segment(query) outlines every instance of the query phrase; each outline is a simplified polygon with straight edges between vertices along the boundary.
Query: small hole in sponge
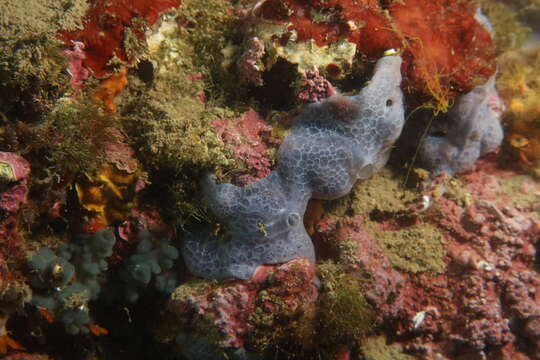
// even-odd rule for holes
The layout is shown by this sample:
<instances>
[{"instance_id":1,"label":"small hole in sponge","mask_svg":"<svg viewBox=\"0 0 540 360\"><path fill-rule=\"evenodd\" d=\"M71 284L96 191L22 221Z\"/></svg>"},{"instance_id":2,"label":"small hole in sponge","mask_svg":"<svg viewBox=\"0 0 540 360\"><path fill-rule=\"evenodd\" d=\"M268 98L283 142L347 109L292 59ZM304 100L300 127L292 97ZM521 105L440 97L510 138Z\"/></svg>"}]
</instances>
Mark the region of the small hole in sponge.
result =
<instances>
[{"instance_id":1,"label":"small hole in sponge","mask_svg":"<svg viewBox=\"0 0 540 360\"><path fill-rule=\"evenodd\" d=\"M287 224L290 226L294 226L298 225L300 221L300 217L299 214L295 213L290 213L287 219Z\"/></svg>"},{"instance_id":2,"label":"small hole in sponge","mask_svg":"<svg viewBox=\"0 0 540 360\"><path fill-rule=\"evenodd\" d=\"M389 107L393 105L393 103L392 99L388 99L386 102L386 106Z\"/></svg>"},{"instance_id":3,"label":"small hole in sponge","mask_svg":"<svg viewBox=\"0 0 540 360\"><path fill-rule=\"evenodd\" d=\"M447 135L445 131L439 130L440 131L435 131L431 133L430 132L430 136L438 138L443 138L447 136L445 135Z\"/></svg>"}]
</instances>

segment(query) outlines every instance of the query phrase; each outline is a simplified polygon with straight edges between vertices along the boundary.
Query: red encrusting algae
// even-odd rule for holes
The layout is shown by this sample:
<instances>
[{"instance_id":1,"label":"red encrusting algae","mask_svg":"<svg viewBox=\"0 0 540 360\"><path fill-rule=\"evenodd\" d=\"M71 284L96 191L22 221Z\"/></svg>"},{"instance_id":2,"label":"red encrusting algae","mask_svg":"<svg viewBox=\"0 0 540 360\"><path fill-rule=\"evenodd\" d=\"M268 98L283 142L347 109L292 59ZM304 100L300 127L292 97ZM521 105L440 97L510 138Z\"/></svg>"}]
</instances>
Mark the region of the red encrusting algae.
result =
<instances>
[{"instance_id":1,"label":"red encrusting algae","mask_svg":"<svg viewBox=\"0 0 540 360\"><path fill-rule=\"evenodd\" d=\"M94 76L100 78L105 77L113 71L109 63L116 56L120 61L129 63L133 61L126 50L124 43L128 35L127 29L139 39L144 39L144 26L153 24L157 21L160 14L167 10L180 5L180 0L92 0L88 11L83 29L70 32L60 33L60 37L69 47L73 41L83 42L85 57L82 59L84 66L92 71Z\"/></svg>"},{"instance_id":2,"label":"red encrusting algae","mask_svg":"<svg viewBox=\"0 0 540 360\"><path fill-rule=\"evenodd\" d=\"M440 103L444 104L449 98L469 91L480 82L484 81L495 72L495 55L490 34L475 18L476 7L463 1L453 0L413 0L405 2L395 1L385 8L376 0L331 0L325 1L267 0L255 12L263 22L279 24L289 24L286 31L277 39L283 46L290 40L294 38L296 42L314 41L317 46L323 46L335 43L344 38L357 46L357 53L362 59L373 61L381 57L387 49L393 48L401 50L404 61L402 67L406 88L417 96L431 96Z\"/></svg>"}]
</instances>

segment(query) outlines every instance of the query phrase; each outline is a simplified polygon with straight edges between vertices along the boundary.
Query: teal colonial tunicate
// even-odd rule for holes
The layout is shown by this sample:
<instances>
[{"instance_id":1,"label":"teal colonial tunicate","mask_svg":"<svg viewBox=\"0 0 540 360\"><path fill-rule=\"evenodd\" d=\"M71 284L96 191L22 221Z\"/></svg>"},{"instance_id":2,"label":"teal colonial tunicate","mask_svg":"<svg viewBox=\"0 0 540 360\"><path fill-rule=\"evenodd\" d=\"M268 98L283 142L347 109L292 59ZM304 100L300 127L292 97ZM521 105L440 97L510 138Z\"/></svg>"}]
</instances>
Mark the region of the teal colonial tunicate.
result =
<instances>
[{"instance_id":1,"label":"teal colonial tunicate","mask_svg":"<svg viewBox=\"0 0 540 360\"><path fill-rule=\"evenodd\" d=\"M138 235L139 242L135 254L131 255L122 266L119 274L125 299L129 302L136 302L139 297L139 292L147 287L154 277L154 288L164 293L169 294L176 288L177 284L175 273L168 272L173 266L175 261L179 256L178 250L169 244L171 243L166 239L155 241L150 232L146 230L142 230Z\"/></svg>"},{"instance_id":2,"label":"teal colonial tunicate","mask_svg":"<svg viewBox=\"0 0 540 360\"><path fill-rule=\"evenodd\" d=\"M92 235L83 234L75 236L71 243L60 245L57 255L50 248L41 248L29 259L29 266L33 275L31 282L34 291L32 302L35 306L42 307L54 313L58 319L64 323L67 332L71 334L88 333L88 326L90 319L88 303L97 299L102 288L102 276L108 269L107 259L111 254L116 240L112 228L99 231Z\"/></svg>"},{"instance_id":3,"label":"teal colonial tunicate","mask_svg":"<svg viewBox=\"0 0 540 360\"><path fill-rule=\"evenodd\" d=\"M185 238L183 244L183 256L190 271L199 276L214 279L234 278L249 279L259 265L285 262L297 257L309 258L314 263L315 257L313 246L303 224L303 218L309 198L335 199L348 193L357 180L368 178L386 164L393 143L400 135L404 122L403 96L400 86L402 79L400 69L402 61L400 56L394 54L378 59L372 80L355 96L335 95L323 101L309 105L304 110L294 121L291 135L286 138L280 148L277 168L269 176L250 186L238 187L228 184L216 184L212 175L207 175L201 182L209 207L219 221L226 224L231 238L223 240L217 238L207 230L191 231Z\"/></svg>"}]
</instances>

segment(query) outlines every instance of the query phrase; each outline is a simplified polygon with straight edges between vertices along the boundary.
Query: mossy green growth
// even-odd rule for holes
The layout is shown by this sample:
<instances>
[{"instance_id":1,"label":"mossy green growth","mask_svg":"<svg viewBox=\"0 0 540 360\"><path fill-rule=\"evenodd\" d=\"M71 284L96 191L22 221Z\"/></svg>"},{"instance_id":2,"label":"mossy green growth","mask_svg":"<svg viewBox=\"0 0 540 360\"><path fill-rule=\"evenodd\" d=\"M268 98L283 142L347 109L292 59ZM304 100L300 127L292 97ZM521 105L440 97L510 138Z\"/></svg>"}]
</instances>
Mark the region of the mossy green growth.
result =
<instances>
[{"instance_id":1,"label":"mossy green growth","mask_svg":"<svg viewBox=\"0 0 540 360\"><path fill-rule=\"evenodd\" d=\"M82 27L83 17L89 5L83 0L30 0L23 2L15 0L3 0L0 15L0 35L2 39L12 42L25 41L41 38L45 36L56 37L59 30L72 31Z\"/></svg>"},{"instance_id":2,"label":"mossy green growth","mask_svg":"<svg viewBox=\"0 0 540 360\"><path fill-rule=\"evenodd\" d=\"M306 277L305 266L298 264L293 264L288 270L290 278L285 281L274 273L269 276L264 284L265 288L259 291L254 301L254 309L250 314L248 320L251 330L245 346L250 352L274 354L286 353L290 351L301 357L313 349L315 342L315 336L318 318L315 298L313 292L313 284L308 283L310 277Z\"/></svg>"},{"instance_id":3,"label":"mossy green growth","mask_svg":"<svg viewBox=\"0 0 540 360\"><path fill-rule=\"evenodd\" d=\"M444 194L445 197L456 202L459 206L463 207L467 207L471 205L473 201L472 196L463 186L462 182L459 179L453 178L446 180L446 183L442 185L445 189Z\"/></svg>"},{"instance_id":4,"label":"mossy green growth","mask_svg":"<svg viewBox=\"0 0 540 360\"><path fill-rule=\"evenodd\" d=\"M47 182L53 182L68 181L78 174L94 174L104 162L103 142L107 141L106 128L114 126L114 117L105 115L90 99L77 99L65 97L58 100L55 107L49 112L44 115L40 123L31 128L35 137L32 146L32 151L28 157L32 163L35 157L41 163L33 165L33 169L42 170L47 168ZM32 176L40 177L39 173L32 172ZM43 183L46 179L42 177L37 183Z\"/></svg>"},{"instance_id":5,"label":"mossy green growth","mask_svg":"<svg viewBox=\"0 0 540 360\"><path fill-rule=\"evenodd\" d=\"M525 42L527 35L531 32L530 28L520 21L518 12L514 9L504 2L495 0L481 0L482 9L490 20L494 27L495 31L494 43L498 52L502 53L508 50L518 48Z\"/></svg>"},{"instance_id":6,"label":"mossy green growth","mask_svg":"<svg viewBox=\"0 0 540 360\"><path fill-rule=\"evenodd\" d=\"M186 33L186 41L192 45L196 54L193 60L195 65L202 70L203 75L211 80L209 84L215 92L223 89L224 85L228 83L234 87L227 90L238 90L238 84L236 76L227 68L233 64L236 53L234 43L240 36L241 27L239 23L239 18L230 2L219 0L183 0L177 11L181 20L189 25L180 30Z\"/></svg>"},{"instance_id":7,"label":"mossy green growth","mask_svg":"<svg viewBox=\"0 0 540 360\"><path fill-rule=\"evenodd\" d=\"M215 326L213 320L205 317L194 323L192 319L179 316L174 312L165 311L158 324L154 329L154 333L161 343L173 343L177 335L181 333L187 333L197 337L201 337L209 341L210 343L218 345L223 340L223 336ZM177 287L170 297L170 301L174 302L189 303L189 298L208 295L212 290L217 288L218 285L216 281L200 280L189 281Z\"/></svg>"},{"instance_id":8,"label":"mossy green growth","mask_svg":"<svg viewBox=\"0 0 540 360\"><path fill-rule=\"evenodd\" d=\"M281 298L273 295L264 290L259 293L256 304L264 304L264 307L257 307L249 319L255 326L246 345L249 350L261 353L286 355L290 351L298 356L306 358L321 359L331 358L335 351L344 345L352 346L372 331L375 323L375 313L365 298L364 294L369 285L369 279L361 277L357 274L346 272L346 266L328 261L317 266L319 279L321 283L317 305L312 307L303 307L301 311L291 312L289 304ZM265 307L271 304L270 310Z\"/></svg>"},{"instance_id":9,"label":"mossy green growth","mask_svg":"<svg viewBox=\"0 0 540 360\"><path fill-rule=\"evenodd\" d=\"M247 346L250 351L259 353L279 351L280 348L288 348L301 346L304 350L312 347L315 318L315 312L313 307L307 311L292 311L289 303L278 296L270 294L263 290L258 295L254 312L249 317L249 322L255 325L247 341ZM271 308L264 308L270 304ZM263 303L265 307L258 306Z\"/></svg>"},{"instance_id":10,"label":"mossy green growth","mask_svg":"<svg viewBox=\"0 0 540 360\"><path fill-rule=\"evenodd\" d=\"M395 347L387 343L387 340L383 334L378 336L373 336L363 339L360 345L360 350L361 354L360 359L365 360L414 360L415 357L405 354L401 352Z\"/></svg>"},{"instance_id":11,"label":"mossy green growth","mask_svg":"<svg viewBox=\"0 0 540 360\"><path fill-rule=\"evenodd\" d=\"M211 122L222 117L236 117L232 111L215 107L207 106L199 101L196 97L174 91L177 86L173 86L172 76L164 83L158 84L157 88L170 87L162 90L155 89L148 92L145 101L137 105L138 110L130 114L126 120L133 126L131 130L141 156L141 160L149 171L149 178L153 185L156 195L153 199L164 211L172 222L181 225L193 218L199 219L207 216L199 194L197 180L204 171L212 171L218 176L222 176L231 162L230 155L213 130ZM176 82L186 83L178 74Z\"/></svg>"},{"instance_id":12,"label":"mossy green growth","mask_svg":"<svg viewBox=\"0 0 540 360\"><path fill-rule=\"evenodd\" d=\"M377 223L367 222L366 225L367 230L377 239L381 247L393 266L401 270L416 273L422 272L441 273L445 271L445 266L444 258L446 255L446 248L443 236L434 226L426 223L422 223L397 230L382 230Z\"/></svg>"},{"instance_id":13,"label":"mossy green growth","mask_svg":"<svg viewBox=\"0 0 540 360\"><path fill-rule=\"evenodd\" d=\"M357 251L358 245L356 241L349 239L344 240L346 241L337 241L337 246L338 262L343 265L349 265L353 266L358 263Z\"/></svg>"},{"instance_id":14,"label":"mossy green growth","mask_svg":"<svg viewBox=\"0 0 540 360\"><path fill-rule=\"evenodd\" d=\"M69 88L69 76L66 71L67 61L60 53L64 45L57 38L59 30L72 31L82 26L83 17L87 9L88 5L85 0L31 0L27 1L11 0L2 0L0 7L0 88L1 92L0 105L5 111L10 106L15 106L20 100L19 96L31 85L41 92L36 96L42 101L46 101L48 97L52 97L49 92L61 92Z\"/></svg>"},{"instance_id":15,"label":"mossy green growth","mask_svg":"<svg viewBox=\"0 0 540 360\"><path fill-rule=\"evenodd\" d=\"M397 174L391 168L384 168L369 179L357 182L349 195L334 201L328 202L325 206L329 212L338 216L349 215L368 215L374 211L385 213L391 212L394 213L407 210L409 205L417 197L414 192L402 185L401 180Z\"/></svg>"},{"instance_id":16,"label":"mossy green growth","mask_svg":"<svg viewBox=\"0 0 540 360\"><path fill-rule=\"evenodd\" d=\"M181 8L166 17L148 38L148 56L153 65L153 75L151 80L144 83L135 79L129 83L122 108L126 126L139 151L141 160L149 171L155 194L154 199L169 217L169 221L182 225L191 219L205 217L205 211L196 181L204 171L212 171L219 179L235 167L230 152L215 133L212 123L220 119L233 119L239 116L238 112L224 105L217 94L209 92L214 80L209 69L221 54L217 49L225 40L220 37L226 37L225 14L226 2L218 1L205 2L193 0L182 2ZM177 25L188 22L187 26Z\"/></svg>"},{"instance_id":17,"label":"mossy green growth","mask_svg":"<svg viewBox=\"0 0 540 360\"><path fill-rule=\"evenodd\" d=\"M407 217L410 205L417 200L418 194L403 185L402 180L392 169L385 168L371 178L357 183L349 195L337 200L329 202L325 205L329 215L340 217L349 216L364 216L366 229L370 234L376 238L393 266L399 269L415 273L426 271L438 273L443 272L445 268L444 257L446 253L443 235L434 227L425 223L402 228L394 231L383 230L374 218L386 219L390 218ZM356 256L356 243L344 241L337 244L337 251L340 263L344 265L354 263ZM461 194L457 189L455 194Z\"/></svg>"},{"instance_id":18,"label":"mossy green growth","mask_svg":"<svg viewBox=\"0 0 540 360\"><path fill-rule=\"evenodd\" d=\"M540 0L514 0L516 1L512 1L512 2L520 12L534 11L540 9Z\"/></svg>"},{"instance_id":19,"label":"mossy green growth","mask_svg":"<svg viewBox=\"0 0 540 360\"><path fill-rule=\"evenodd\" d=\"M510 205L514 206L518 209L526 211L535 217L540 218L540 208L538 205L538 192L540 192L540 183L528 175L518 175L499 179L500 187L498 191L498 195L505 199L505 202L508 201ZM522 191L522 187L528 190L526 191Z\"/></svg>"},{"instance_id":20,"label":"mossy green growth","mask_svg":"<svg viewBox=\"0 0 540 360\"><path fill-rule=\"evenodd\" d=\"M188 298L201 295L209 291L213 287L217 286L217 281L209 280L195 280L191 281L188 281L177 287L171 295L170 298L173 301L186 301Z\"/></svg>"},{"instance_id":21,"label":"mossy green growth","mask_svg":"<svg viewBox=\"0 0 540 360\"><path fill-rule=\"evenodd\" d=\"M389 168L384 168L370 179L357 183L352 193L352 209L356 215L363 215L374 210L382 212L397 212L407 210L410 203L416 198L416 194L402 185L401 180L395 172Z\"/></svg>"},{"instance_id":22,"label":"mossy green growth","mask_svg":"<svg viewBox=\"0 0 540 360\"><path fill-rule=\"evenodd\" d=\"M220 102L219 95L211 92L211 85L215 82L209 69L216 64L221 56L221 50L231 26L227 23L233 17L228 14L232 10L226 2L215 0L209 1L190 0L182 2L180 8L162 22L159 28L148 39L149 58L154 62L154 77L151 89L132 89L138 100L140 91L146 93L146 98L142 99L142 126L149 129L144 132L151 155L158 164L167 168L180 169L186 164L194 164L201 167L213 167L217 172L228 164L228 156L222 144L213 131L212 121L224 118L233 118L238 115ZM178 23L188 23L180 27Z\"/></svg>"},{"instance_id":23,"label":"mossy green growth","mask_svg":"<svg viewBox=\"0 0 540 360\"><path fill-rule=\"evenodd\" d=\"M375 319L374 311L367 301L364 295L366 289L369 285L369 281L354 274L347 273L342 265L331 262L324 262L317 267L321 283L321 288L319 296L319 310L318 314L319 320L318 338L323 348L333 349L338 346L351 344L366 336L373 330Z\"/></svg>"},{"instance_id":24,"label":"mossy green growth","mask_svg":"<svg viewBox=\"0 0 540 360\"><path fill-rule=\"evenodd\" d=\"M403 185L402 180L392 169L385 168L368 180L358 182L349 195L337 200L328 202L325 206L330 215L339 217L350 216L364 216L366 230L376 238L393 266L399 269L415 273L426 271L437 273L443 272L445 268L444 258L446 254L445 244L442 234L434 227L426 223L404 227L397 230L383 230L376 219L395 219L402 216L407 219L410 206L417 200L418 194ZM355 261L355 243L342 242L337 249L340 263L347 264ZM454 190L456 196L464 197L457 184Z\"/></svg>"},{"instance_id":25,"label":"mossy green growth","mask_svg":"<svg viewBox=\"0 0 540 360\"><path fill-rule=\"evenodd\" d=\"M223 118L234 117L235 113L226 109L203 104L195 95L186 94L181 92L175 93L173 88L169 87L169 81L186 82L185 78L171 75L166 84L161 83L154 89L149 91L147 100L135 114L131 114L129 120L135 120L141 131L139 137L144 147L142 148L144 160L153 169L171 169L181 174L187 167L206 169L213 169L220 175L225 167L229 164L229 154L213 130L211 122Z\"/></svg>"}]
</instances>

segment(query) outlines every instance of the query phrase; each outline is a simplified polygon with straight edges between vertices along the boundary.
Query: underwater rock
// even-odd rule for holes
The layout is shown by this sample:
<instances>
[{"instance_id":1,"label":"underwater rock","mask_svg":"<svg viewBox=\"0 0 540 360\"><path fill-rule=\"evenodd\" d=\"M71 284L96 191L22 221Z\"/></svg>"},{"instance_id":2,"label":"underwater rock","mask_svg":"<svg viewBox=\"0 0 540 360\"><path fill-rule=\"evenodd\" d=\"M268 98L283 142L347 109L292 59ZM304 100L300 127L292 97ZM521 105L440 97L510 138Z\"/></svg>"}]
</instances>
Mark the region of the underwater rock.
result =
<instances>
[{"instance_id":1,"label":"underwater rock","mask_svg":"<svg viewBox=\"0 0 540 360\"><path fill-rule=\"evenodd\" d=\"M494 293L496 284L483 276L479 274L472 274L462 282L458 292L462 306L456 319L461 331L457 334L453 334L453 339L467 344L473 348L478 350L482 350L490 346L500 346L515 339L510 328L510 321L506 317L502 316L503 309L498 297L491 295Z\"/></svg>"},{"instance_id":2,"label":"underwater rock","mask_svg":"<svg viewBox=\"0 0 540 360\"><path fill-rule=\"evenodd\" d=\"M12 182L19 181L26 178L30 173L30 164L22 157L14 153L8 152L0 152L0 183L8 183Z\"/></svg>"},{"instance_id":3,"label":"underwater rock","mask_svg":"<svg viewBox=\"0 0 540 360\"><path fill-rule=\"evenodd\" d=\"M73 49L65 49L60 53L65 56L69 60L68 71L71 77L71 84L74 89L82 89L86 80L90 76L89 71L85 68L82 61L86 58L86 54L84 52L85 44L79 41L71 41L71 45Z\"/></svg>"},{"instance_id":4,"label":"underwater rock","mask_svg":"<svg viewBox=\"0 0 540 360\"><path fill-rule=\"evenodd\" d=\"M313 103L321 101L329 97L336 95L336 91L330 82L325 77L321 75L316 67L311 70L307 70L302 76L302 83L299 88L297 98L302 102L306 102Z\"/></svg>"},{"instance_id":5,"label":"underwater rock","mask_svg":"<svg viewBox=\"0 0 540 360\"><path fill-rule=\"evenodd\" d=\"M20 208L22 204L26 203L27 199L28 189L27 183L23 181L22 183L15 185L4 191L0 192L0 210L7 213L13 213L17 212Z\"/></svg>"},{"instance_id":6,"label":"underwater rock","mask_svg":"<svg viewBox=\"0 0 540 360\"><path fill-rule=\"evenodd\" d=\"M349 276L365 280L365 288L356 296L365 296L375 312L376 325L395 337L390 342L418 359L450 358L479 358L484 354L489 358L512 358L533 359L537 357L540 334L537 330L540 294L537 290L540 278L534 268L537 258L537 246L540 233L536 194L540 188L530 177L522 175L516 179L516 173L500 166L492 155L479 160L476 170L449 180L446 194L432 197L430 206L422 212L408 211L398 206L382 207L374 189L361 194L353 191L353 201L365 204L360 210L361 216L348 217L351 211L358 211L354 206L346 203L344 214L329 213L315 224L316 232L313 236L319 256L342 266ZM425 267L419 271L399 266L384 249L386 233L394 234L393 246L402 242L405 246L398 256L402 261L428 263L436 256L443 269L432 269ZM413 258L410 251L426 240L430 233L424 232L404 234L420 226L433 228L444 239L442 255L427 248L417 250ZM387 182L380 190L392 194L386 196L407 199L402 192L394 192ZM511 354L513 347L528 354L521 357L501 354ZM365 190L371 179L356 186ZM527 347L519 348L520 343L528 343ZM319 272L326 263L318 265Z\"/></svg>"},{"instance_id":7,"label":"underwater rock","mask_svg":"<svg viewBox=\"0 0 540 360\"><path fill-rule=\"evenodd\" d=\"M262 86L264 82L263 82L261 70L264 68L260 59L263 57L265 48L262 40L255 36L247 40L246 44L246 48L243 54L239 58L236 64L241 78L245 82L257 86Z\"/></svg>"},{"instance_id":8,"label":"underwater rock","mask_svg":"<svg viewBox=\"0 0 540 360\"><path fill-rule=\"evenodd\" d=\"M453 175L470 169L479 157L495 150L499 147L503 139L503 132L500 120L500 101L495 86L495 74L485 84L477 86L470 92L457 98L456 102L445 117L434 123L420 148L420 156L431 171L433 177L442 174Z\"/></svg>"},{"instance_id":9,"label":"underwater rock","mask_svg":"<svg viewBox=\"0 0 540 360\"><path fill-rule=\"evenodd\" d=\"M50 105L53 98L60 95L69 85L68 77L65 73L66 63L64 57L58 55L62 45L57 37L59 31L72 31L82 26L84 14L88 7L85 0L68 0L64 2L60 2L53 0L33 0L29 2L23 2L16 0L5 0L0 3L0 12L2 16L0 23L0 71L2 99L2 114L12 113L14 117L21 118L41 112Z\"/></svg>"},{"instance_id":10,"label":"underwater rock","mask_svg":"<svg viewBox=\"0 0 540 360\"><path fill-rule=\"evenodd\" d=\"M437 215L430 218L430 222L442 231L447 242L449 258L448 270L444 275L433 278L429 276L410 278L409 286L404 292L407 298L415 297L414 301L407 306L411 319L416 311L422 320L415 329L404 330L410 325L401 320L404 333L410 332L415 333L415 338L408 343L407 348L418 355L429 349L430 356L444 355L451 351L457 351L461 354L468 353L470 358L475 358L484 353L494 354L523 341L530 343L525 351L533 358L537 357L540 334L527 331L528 322L537 317L540 298L537 290L540 278L530 267L537 261L536 246L540 230L540 222L533 214L517 209L503 192L502 184L511 173L494 168L484 169L460 177L473 200L467 208L454 200L444 197L436 200L428 212ZM429 304L433 307L421 309L421 304ZM440 341L432 341L435 336L440 337ZM503 358L520 358L512 356Z\"/></svg>"},{"instance_id":11,"label":"underwater rock","mask_svg":"<svg viewBox=\"0 0 540 360\"><path fill-rule=\"evenodd\" d=\"M249 185L269 175L271 171L272 160L270 155L273 148L279 144L279 139L272 137L272 127L266 123L262 117L255 110L249 110L241 115L238 119L233 120L225 119L221 119L211 122L215 132L227 147L231 149L232 157L239 163L236 172L241 173L238 175L234 175L232 181L235 185L244 186ZM243 166L246 170L242 171Z\"/></svg>"},{"instance_id":12,"label":"underwater rock","mask_svg":"<svg viewBox=\"0 0 540 360\"><path fill-rule=\"evenodd\" d=\"M316 235L318 239L328 242L335 237L332 243L336 244L342 250L338 252L339 263L347 265L348 271L365 273L367 277L371 279L368 289L365 293L367 300L377 308L377 319L380 323L386 318L390 318L396 316L402 304L403 299L401 295L402 290L405 286L405 278L400 272L393 268L391 263L376 238L367 231L364 224L365 220L360 216L350 218L346 218L339 221L323 218L317 224L318 231Z\"/></svg>"},{"instance_id":13,"label":"underwater rock","mask_svg":"<svg viewBox=\"0 0 540 360\"><path fill-rule=\"evenodd\" d=\"M386 49L395 48L403 51L403 72L405 88L414 95L434 102L437 107L446 108L451 98L469 91L480 81L485 80L495 72L495 54L490 35L475 18L476 6L461 1L425 0L393 1L385 2L366 0L357 1L337 0L304 2L293 0L251 1L252 6L247 19L245 49L241 68L254 85L261 86L263 77L254 75L258 72L267 72L281 60L296 65L297 71L302 74L316 66L324 76L334 79L342 79L350 75L360 75L364 68L358 65L367 60L373 61L381 57Z\"/></svg>"},{"instance_id":14,"label":"underwater rock","mask_svg":"<svg viewBox=\"0 0 540 360\"><path fill-rule=\"evenodd\" d=\"M513 270L504 280L503 285L505 293L504 300L509 307L515 320L519 320L520 326L519 330L529 342L531 346L531 352L536 359L540 354L540 326L539 322L540 316L540 296L536 293L540 286L540 279L537 273L529 270L525 271L517 271Z\"/></svg>"},{"instance_id":15,"label":"underwater rock","mask_svg":"<svg viewBox=\"0 0 540 360\"><path fill-rule=\"evenodd\" d=\"M248 357L243 348L233 350L220 348L218 345L214 344L205 338L197 337L185 334L181 334L176 337L175 342L181 349L182 356L189 360L248 360L253 357Z\"/></svg>"},{"instance_id":16,"label":"underwater rock","mask_svg":"<svg viewBox=\"0 0 540 360\"><path fill-rule=\"evenodd\" d=\"M26 262L26 242L20 231L19 227L18 214L14 214L4 219L0 222L0 263L4 261L3 259L10 259L11 262L24 263Z\"/></svg>"},{"instance_id":17,"label":"underwater rock","mask_svg":"<svg viewBox=\"0 0 540 360\"><path fill-rule=\"evenodd\" d=\"M63 31L60 37L69 46L73 40L85 44L83 64L86 68L92 71L93 75L99 78L106 76L112 71L110 62L113 58L120 62L131 63L136 60L134 50L136 43L143 41L145 26L154 24L158 19L161 13L180 4L179 0L138 1L124 0L113 2L101 0L89 1L89 8L85 16L84 28L73 31Z\"/></svg>"},{"instance_id":18,"label":"underwater rock","mask_svg":"<svg viewBox=\"0 0 540 360\"><path fill-rule=\"evenodd\" d=\"M378 60L372 80L358 95L349 97L336 95L321 102L309 105L300 116L295 119L291 135L285 139L279 150L279 162L276 170L267 177L252 185L242 188L227 184L216 184L209 174L203 180L203 190L211 210L220 221L226 224L231 237L223 242L208 232L193 232L187 235L183 244L183 255L189 270L196 275L208 278L221 279L232 277L249 280L259 265L281 263L297 257L307 258L314 263L315 256L312 244L302 221L309 198L334 199L347 194L358 179L365 179L385 165L393 143L400 134L404 121L402 93L400 88L401 78L401 56L389 55Z\"/></svg>"},{"instance_id":19,"label":"underwater rock","mask_svg":"<svg viewBox=\"0 0 540 360\"><path fill-rule=\"evenodd\" d=\"M127 143L128 138L115 128L109 128L105 130L110 140L103 142L103 149L106 159L110 164L114 164L117 169L132 174L141 168L139 163L135 156L135 152Z\"/></svg>"},{"instance_id":20,"label":"underwater rock","mask_svg":"<svg viewBox=\"0 0 540 360\"><path fill-rule=\"evenodd\" d=\"M19 155L9 152L0 152L0 183L1 187L0 192L0 210L11 213L17 212L23 204L27 201L28 187L28 177L30 173L30 165L26 159Z\"/></svg>"},{"instance_id":21,"label":"underwater rock","mask_svg":"<svg viewBox=\"0 0 540 360\"><path fill-rule=\"evenodd\" d=\"M498 64L498 89L510 111L503 118L509 146L479 159L471 172L438 178L447 191L422 192L415 187L428 173L415 167L410 156L392 151L392 164L363 182L383 165L403 122L402 99L388 103L384 82L407 93L407 112L416 114L417 106L440 113L456 105L427 135L445 142L427 158L446 148L456 157L442 160L444 172L458 172L469 149L491 148L488 140L474 134L486 130L485 118L463 120L465 113L485 115L476 96L495 70L489 23L476 12L478 3L459 0L260 0L254 1L204 0L173 0L1 0L0 79L0 139L4 150L23 155L32 169L7 167L0 193L19 187L7 203L18 205L0 211L0 357L14 360L126 358L239 359L539 359L540 355L540 279L537 269L540 232L540 185L523 173L512 172L507 150L513 151L525 170L540 169L538 113L538 51L520 52ZM193 279L178 258L177 241L195 275L221 280ZM481 0L485 3L509 3L509 8L539 0ZM378 70L392 68L392 72L377 72L367 89L360 90L379 59ZM507 48L522 36L508 27L504 28ZM492 92L486 107L497 115L502 106ZM379 60L386 48L395 48L402 58L389 56ZM200 221L204 230L178 235ZM210 168L214 173L199 186L202 173ZM285 139L279 153L273 135ZM92 234L79 236L81 227Z\"/></svg>"},{"instance_id":22,"label":"underwater rock","mask_svg":"<svg viewBox=\"0 0 540 360\"><path fill-rule=\"evenodd\" d=\"M284 264L263 267L250 281L235 280L220 284L210 281L193 281L182 284L173 292L164 312L162 320L158 324L157 332L165 339L175 342L180 353L190 359L242 359L250 353L264 353L264 347L270 347L281 340L287 340L296 333L288 328L290 322L300 322L299 318L310 318L318 297L318 290L314 283L315 270L306 259L295 259ZM274 334L267 333L268 328L274 329Z\"/></svg>"}]
</instances>

